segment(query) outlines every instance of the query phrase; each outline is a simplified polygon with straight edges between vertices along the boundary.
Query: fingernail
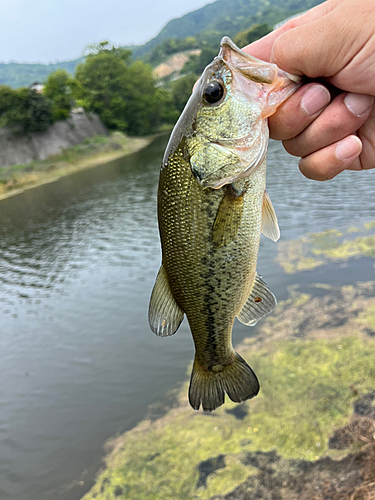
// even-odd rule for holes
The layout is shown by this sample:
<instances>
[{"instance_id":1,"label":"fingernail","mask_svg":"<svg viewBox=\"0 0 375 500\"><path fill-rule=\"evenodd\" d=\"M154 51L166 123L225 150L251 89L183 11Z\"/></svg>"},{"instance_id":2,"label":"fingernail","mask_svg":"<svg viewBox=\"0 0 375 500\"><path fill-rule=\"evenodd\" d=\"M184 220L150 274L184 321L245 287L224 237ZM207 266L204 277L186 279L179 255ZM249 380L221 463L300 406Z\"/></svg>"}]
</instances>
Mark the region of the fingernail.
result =
<instances>
[{"instance_id":1,"label":"fingernail","mask_svg":"<svg viewBox=\"0 0 375 500\"><path fill-rule=\"evenodd\" d=\"M356 116L360 116L366 112L373 104L374 100L374 97L369 95L361 94L350 93L345 97L344 102L346 106L349 110L352 113Z\"/></svg>"},{"instance_id":2,"label":"fingernail","mask_svg":"<svg viewBox=\"0 0 375 500\"><path fill-rule=\"evenodd\" d=\"M330 94L328 90L324 86L320 85L315 85L308 88L308 89L303 96L301 102L301 106L307 114L311 116L315 114L324 108L330 101Z\"/></svg>"},{"instance_id":3,"label":"fingernail","mask_svg":"<svg viewBox=\"0 0 375 500\"><path fill-rule=\"evenodd\" d=\"M362 148L362 144L359 138L354 136L350 136L338 142L336 147L335 152L337 158L342 161L346 160L360 153Z\"/></svg>"}]
</instances>

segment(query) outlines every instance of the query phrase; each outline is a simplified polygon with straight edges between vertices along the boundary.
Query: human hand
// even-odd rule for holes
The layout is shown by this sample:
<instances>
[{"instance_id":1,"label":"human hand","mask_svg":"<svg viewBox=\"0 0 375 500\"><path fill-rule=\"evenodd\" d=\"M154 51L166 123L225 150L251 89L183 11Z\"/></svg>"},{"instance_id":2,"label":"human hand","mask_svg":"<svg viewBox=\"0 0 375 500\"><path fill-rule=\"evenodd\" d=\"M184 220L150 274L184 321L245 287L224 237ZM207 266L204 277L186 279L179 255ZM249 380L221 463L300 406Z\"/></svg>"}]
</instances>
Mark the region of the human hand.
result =
<instances>
[{"instance_id":1,"label":"human hand","mask_svg":"<svg viewBox=\"0 0 375 500\"><path fill-rule=\"evenodd\" d=\"M375 168L375 5L373 0L362 0L359 6L356 0L330 0L293 19L265 37L244 48L244 51L258 58L276 63L283 70L296 75L305 75L310 79L320 81L307 83L278 108L277 112L269 118L270 137L282 141L285 148L290 154L301 157L300 168L305 177L318 180L331 179L345 169L358 170ZM327 86L333 91L332 101Z\"/></svg>"}]
</instances>

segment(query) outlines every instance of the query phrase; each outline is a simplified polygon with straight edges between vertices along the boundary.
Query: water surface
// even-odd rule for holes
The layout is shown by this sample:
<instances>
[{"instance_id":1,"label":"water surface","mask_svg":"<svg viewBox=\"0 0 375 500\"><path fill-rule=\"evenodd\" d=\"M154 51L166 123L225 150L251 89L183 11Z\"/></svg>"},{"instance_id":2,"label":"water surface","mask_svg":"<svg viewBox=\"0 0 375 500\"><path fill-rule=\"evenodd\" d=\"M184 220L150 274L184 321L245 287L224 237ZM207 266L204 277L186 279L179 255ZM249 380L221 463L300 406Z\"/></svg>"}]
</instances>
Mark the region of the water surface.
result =
<instances>
[{"instance_id":1,"label":"water surface","mask_svg":"<svg viewBox=\"0 0 375 500\"><path fill-rule=\"evenodd\" d=\"M193 356L193 344L186 321L174 337L162 339L153 336L147 325L148 300L160 262L160 252L156 216L156 195L159 166L168 137L161 137L143 151L100 167L75 174L52 184L42 186L0 202L0 498L5 500L78 499L90 487L103 455L103 444L110 437L133 427L146 413L148 405L159 401L171 386L185 378L188 365ZM298 238L307 232L360 225L375 218L375 172L346 172L333 181L322 183L307 180L298 172L296 160L287 155L277 143L270 143L267 190L278 215L283 241ZM337 284L374 279L375 275L371 259L361 259L348 269L332 264L330 271L319 269L290 278L274 261L278 246L262 237L258 270L279 299L287 298L287 285L295 283L327 282ZM255 332L236 322L234 333L235 343Z\"/></svg>"}]
</instances>

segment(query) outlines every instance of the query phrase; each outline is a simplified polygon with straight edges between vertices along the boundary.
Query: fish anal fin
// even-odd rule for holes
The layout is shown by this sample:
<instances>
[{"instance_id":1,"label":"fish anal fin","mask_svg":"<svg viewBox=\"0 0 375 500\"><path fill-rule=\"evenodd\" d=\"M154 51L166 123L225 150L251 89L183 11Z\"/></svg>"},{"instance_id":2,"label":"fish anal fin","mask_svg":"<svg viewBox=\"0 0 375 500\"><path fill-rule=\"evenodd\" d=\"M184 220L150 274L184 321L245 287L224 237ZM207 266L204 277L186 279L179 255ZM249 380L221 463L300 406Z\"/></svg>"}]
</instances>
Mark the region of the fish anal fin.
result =
<instances>
[{"instance_id":1,"label":"fish anal fin","mask_svg":"<svg viewBox=\"0 0 375 500\"><path fill-rule=\"evenodd\" d=\"M164 337L173 335L177 330L183 320L184 314L183 310L178 305L174 298L168 282L167 276L163 265L161 265L151 296L149 307L148 319L151 329L156 335Z\"/></svg>"},{"instance_id":2,"label":"fish anal fin","mask_svg":"<svg viewBox=\"0 0 375 500\"><path fill-rule=\"evenodd\" d=\"M270 198L265 190L264 194L262 210L262 232L265 236L269 238L275 242L280 238L280 232L279 228L276 214L273 207Z\"/></svg>"},{"instance_id":3,"label":"fish anal fin","mask_svg":"<svg viewBox=\"0 0 375 500\"><path fill-rule=\"evenodd\" d=\"M242 218L244 203L243 192L239 193L230 185L226 188L226 192L219 206L214 223L212 235L214 243L218 246L224 246L234 239L238 232Z\"/></svg>"},{"instance_id":4,"label":"fish anal fin","mask_svg":"<svg viewBox=\"0 0 375 500\"><path fill-rule=\"evenodd\" d=\"M226 392L231 400L238 403L251 398L257 395L259 391L259 383L255 374L243 358L234 352L234 358L232 362L226 366L218 367L209 371L201 368L196 358L195 360L191 377L189 391L189 401L191 406L197 411L202 404L203 412L212 411L223 404L225 399Z\"/></svg>"},{"instance_id":5,"label":"fish anal fin","mask_svg":"<svg viewBox=\"0 0 375 500\"><path fill-rule=\"evenodd\" d=\"M271 312L276 307L277 301L275 296L269 289L266 283L260 277L257 272L256 274L251 292L248 298L237 317L240 322L249 326L253 326L262 318Z\"/></svg>"}]
</instances>

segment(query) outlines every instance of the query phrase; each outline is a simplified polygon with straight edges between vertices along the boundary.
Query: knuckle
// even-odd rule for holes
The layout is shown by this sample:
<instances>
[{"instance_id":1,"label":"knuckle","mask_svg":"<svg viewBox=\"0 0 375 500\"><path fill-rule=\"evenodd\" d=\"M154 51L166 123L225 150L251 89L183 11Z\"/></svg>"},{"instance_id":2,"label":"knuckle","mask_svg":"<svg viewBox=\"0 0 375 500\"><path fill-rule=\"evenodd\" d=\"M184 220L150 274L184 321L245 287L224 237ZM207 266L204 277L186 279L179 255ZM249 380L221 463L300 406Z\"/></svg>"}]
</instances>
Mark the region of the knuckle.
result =
<instances>
[{"instance_id":1,"label":"knuckle","mask_svg":"<svg viewBox=\"0 0 375 500\"><path fill-rule=\"evenodd\" d=\"M289 140L284 140L283 143L284 148L290 155L299 157L303 156L301 149L296 139L287 139Z\"/></svg>"}]
</instances>

